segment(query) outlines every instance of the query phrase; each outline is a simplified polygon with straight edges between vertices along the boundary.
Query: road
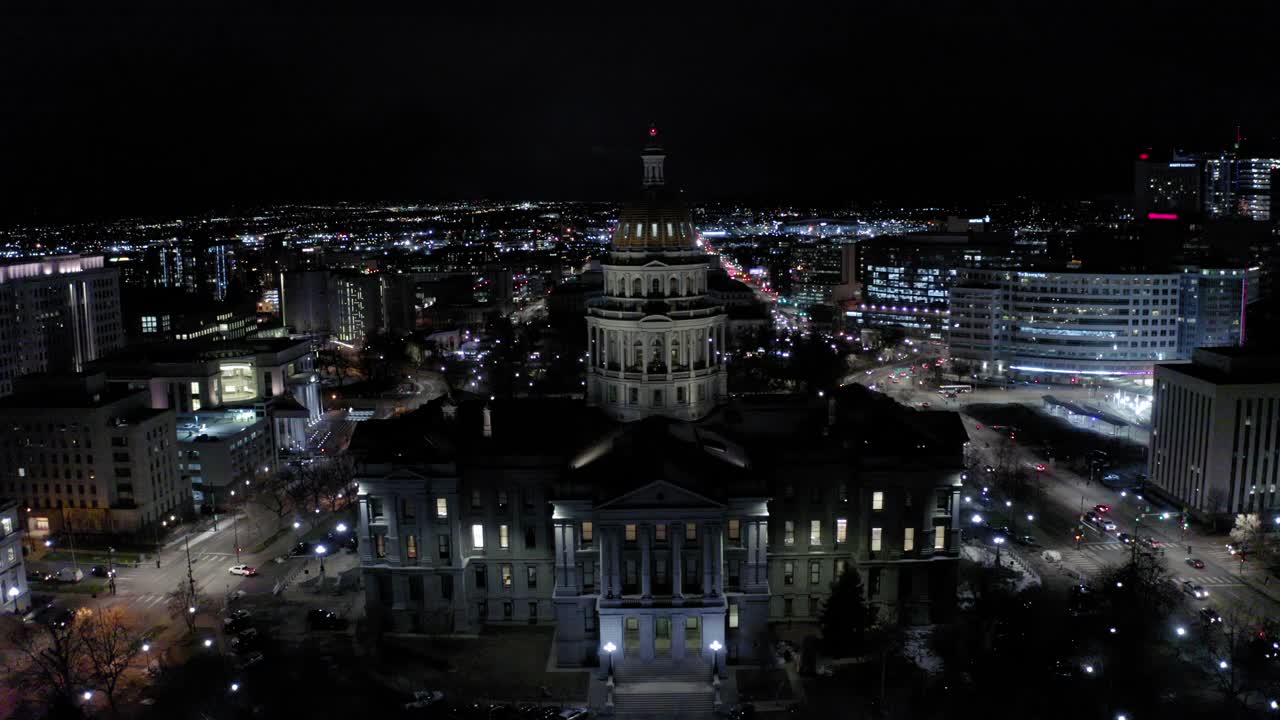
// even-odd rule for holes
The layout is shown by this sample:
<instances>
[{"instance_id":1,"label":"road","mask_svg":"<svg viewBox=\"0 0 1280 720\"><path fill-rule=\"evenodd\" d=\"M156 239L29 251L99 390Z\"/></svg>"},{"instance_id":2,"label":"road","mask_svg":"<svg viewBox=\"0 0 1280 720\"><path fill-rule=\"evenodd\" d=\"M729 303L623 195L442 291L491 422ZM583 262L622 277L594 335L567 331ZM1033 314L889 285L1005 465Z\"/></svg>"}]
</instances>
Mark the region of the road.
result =
<instances>
[{"instance_id":1,"label":"road","mask_svg":"<svg viewBox=\"0 0 1280 720\"><path fill-rule=\"evenodd\" d=\"M1082 576L1092 576L1104 568L1124 562L1133 554L1133 547L1118 540L1118 533L1153 538L1163 543L1167 568L1179 584L1187 579L1209 590L1209 599L1199 600L1187 596L1189 612L1210 604L1223 614L1235 609L1256 615L1270 615L1280 611L1280 604L1253 585L1261 583L1262 569L1241 563L1225 549L1227 539L1194 526L1183 533L1175 508L1158 507L1154 510L1172 510L1170 518L1146 517L1138 524L1135 519L1147 509L1147 503L1131 493L1112 489L1093 482L1015 442L1009 463L1023 468L1039 489L1031 501L1006 507L1004 498L982 501L983 478L975 472L968 482L962 510L966 523L976 514L993 526L1007 526L1016 534L1030 534L1042 547L1031 553L1025 546L1014 549L1043 570L1051 569L1037 557L1041 548L1059 551L1063 566ZM915 377L901 378L898 384L887 383L890 369L907 366L907 359L850 375L844 380L882 389L899 402L922 410L921 403L929 402L929 409L958 411L967 430L977 466L998 465L995 454L1003 435L963 414L965 406L975 403L1017 403L1040 408L1042 395L1051 394L1066 399L1101 404L1105 390L1066 386L1021 385L1009 389L979 388L949 400L919 384ZM1084 538L1077 547L1074 537L1081 514L1100 504L1112 507L1108 517L1118 525L1111 533L1084 522ZM1199 570L1186 562L1188 557L1199 558L1206 566ZM1135 440L1145 439L1145 431L1134 427ZM1043 473L1034 469L1043 463Z\"/></svg>"},{"instance_id":2,"label":"road","mask_svg":"<svg viewBox=\"0 0 1280 720\"><path fill-rule=\"evenodd\" d=\"M993 525L1007 525L1017 533L1029 533L1043 548L1059 551L1064 566L1088 578L1106 567L1123 563L1133 554L1133 546L1120 542L1118 533L1154 538L1163 544L1167 569L1179 584L1188 579L1210 591L1208 600L1187 599L1190 612L1209 605L1224 614L1233 609L1260 616L1276 613L1280 604L1245 582L1241 572L1259 572L1227 553L1224 537L1210 535L1194 527L1182 533L1176 510L1166 520L1156 516L1135 520L1149 505L1130 492L1111 489L1086 479L1067 468L1058 467L1017 444L1011 462L1028 468L1028 474L1040 487L1033 500L1005 508L1003 499L990 503L981 502L981 477L972 478L962 507L966 522L972 514L979 514ZM977 450L980 465L996 463L992 449L1003 435L962 415L971 442ZM1100 504L1110 506L1109 518L1118 525L1115 531L1108 532L1084 522L1084 540L1077 546L1074 537L1081 513ZM1201 559L1206 567L1195 569L1185 561L1189 557ZM1046 470L1039 474L1034 467L1043 462ZM1038 554L1021 547L1024 556ZM1154 511L1173 509L1157 506Z\"/></svg>"}]
</instances>

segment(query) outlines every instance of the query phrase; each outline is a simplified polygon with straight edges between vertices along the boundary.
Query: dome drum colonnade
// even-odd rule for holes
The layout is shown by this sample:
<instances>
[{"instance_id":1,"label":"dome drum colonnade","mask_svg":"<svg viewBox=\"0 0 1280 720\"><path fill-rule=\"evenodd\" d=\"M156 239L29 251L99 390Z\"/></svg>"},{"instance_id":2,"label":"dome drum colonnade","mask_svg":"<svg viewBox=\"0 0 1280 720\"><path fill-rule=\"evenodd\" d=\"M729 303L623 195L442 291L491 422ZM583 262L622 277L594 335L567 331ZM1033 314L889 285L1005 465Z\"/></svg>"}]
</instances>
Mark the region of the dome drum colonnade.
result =
<instances>
[{"instance_id":1,"label":"dome drum colonnade","mask_svg":"<svg viewBox=\"0 0 1280 720\"><path fill-rule=\"evenodd\" d=\"M621 210L609 257L603 266L605 294L588 306L588 403L603 408L616 419L627 421L658 415L693 421L705 415L726 399L725 365L726 316L724 308L709 301L707 294L708 257L700 248L688 209L665 188L663 170L664 152L657 141L657 129L652 127L642 158L644 165L643 198Z\"/></svg>"}]
</instances>

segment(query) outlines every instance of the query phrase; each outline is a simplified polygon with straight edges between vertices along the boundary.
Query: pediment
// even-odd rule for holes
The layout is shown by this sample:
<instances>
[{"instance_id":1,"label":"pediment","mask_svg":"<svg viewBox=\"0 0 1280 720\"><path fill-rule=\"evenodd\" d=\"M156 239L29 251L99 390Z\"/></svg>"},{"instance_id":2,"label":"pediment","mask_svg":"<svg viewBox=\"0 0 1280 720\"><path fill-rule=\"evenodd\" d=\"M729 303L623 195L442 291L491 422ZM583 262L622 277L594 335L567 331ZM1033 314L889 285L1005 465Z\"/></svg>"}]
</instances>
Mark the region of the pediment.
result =
<instances>
[{"instance_id":1,"label":"pediment","mask_svg":"<svg viewBox=\"0 0 1280 720\"><path fill-rule=\"evenodd\" d=\"M637 488L597 506L598 510L603 509L678 508L723 508L723 504L664 480L658 480Z\"/></svg>"}]
</instances>

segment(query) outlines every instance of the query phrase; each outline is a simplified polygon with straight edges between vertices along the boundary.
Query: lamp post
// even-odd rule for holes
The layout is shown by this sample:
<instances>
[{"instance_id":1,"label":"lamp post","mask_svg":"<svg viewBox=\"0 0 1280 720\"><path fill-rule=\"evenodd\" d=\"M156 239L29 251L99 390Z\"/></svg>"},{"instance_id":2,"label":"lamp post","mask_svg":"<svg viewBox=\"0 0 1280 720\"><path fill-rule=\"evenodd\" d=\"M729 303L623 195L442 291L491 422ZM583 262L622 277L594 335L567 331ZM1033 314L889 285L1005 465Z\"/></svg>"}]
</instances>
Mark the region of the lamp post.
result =
<instances>
[{"instance_id":1,"label":"lamp post","mask_svg":"<svg viewBox=\"0 0 1280 720\"><path fill-rule=\"evenodd\" d=\"M717 640L713 640L709 646L713 653L713 678L718 678L718 658L719 652L723 647L721 643Z\"/></svg>"},{"instance_id":2,"label":"lamp post","mask_svg":"<svg viewBox=\"0 0 1280 720\"><path fill-rule=\"evenodd\" d=\"M322 585L325 572L324 558L327 551L326 547L323 545L316 545L315 552L319 558L320 566L320 580Z\"/></svg>"},{"instance_id":3,"label":"lamp post","mask_svg":"<svg viewBox=\"0 0 1280 720\"><path fill-rule=\"evenodd\" d=\"M616 651L617 647L614 643L610 641L605 644L602 649L605 650L608 655L609 662L608 667L608 678L612 680L614 671L613 660L613 653Z\"/></svg>"},{"instance_id":4,"label":"lamp post","mask_svg":"<svg viewBox=\"0 0 1280 720\"><path fill-rule=\"evenodd\" d=\"M7 595L8 595L8 601L13 603L15 615L18 609L17 602L18 598L21 593L17 585L9 588Z\"/></svg>"},{"instance_id":5,"label":"lamp post","mask_svg":"<svg viewBox=\"0 0 1280 720\"><path fill-rule=\"evenodd\" d=\"M996 559L996 565L1001 566L1001 550L1006 538L1001 536L997 536L992 539L997 548Z\"/></svg>"}]
</instances>

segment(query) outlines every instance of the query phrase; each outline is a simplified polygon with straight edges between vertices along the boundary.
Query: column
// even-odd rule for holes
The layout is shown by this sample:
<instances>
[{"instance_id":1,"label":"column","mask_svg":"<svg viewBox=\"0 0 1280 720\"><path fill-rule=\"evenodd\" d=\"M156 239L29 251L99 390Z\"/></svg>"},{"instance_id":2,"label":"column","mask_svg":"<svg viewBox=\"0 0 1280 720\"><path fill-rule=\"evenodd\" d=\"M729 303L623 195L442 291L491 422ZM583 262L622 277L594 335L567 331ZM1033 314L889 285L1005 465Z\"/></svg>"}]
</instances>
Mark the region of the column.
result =
<instances>
[{"instance_id":1,"label":"column","mask_svg":"<svg viewBox=\"0 0 1280 720\"><path fill-rule=\"evenodd\" d=\"M685 616L681 615L673 615L671 618L671 658L677 660L685 658Z\"/></svg>"},{"instance_id":2,"label":"column","mask_svg":"<svg viewBox=\"0 0 1280 720\"><path fill-rule=\"evenodd\" d=\"M723 595L723 563L724 526L717 524L712 527L712 547L711 552L712 564L711 595L716 596Z\"/></svg>"},{"instance_id":3,"label":"column","mask_svg":"<svg viewBox=\"0 0 1280 720\"><path fill-rule=\"evenodd\" d=\"M555 590L557 594L580 594L580 588L576 567L576 525L572 523L556 523L554 527L556 574Z\"/></svg>"},{"instance_id":4,"label":"column","mask_svg":"<svg viewBox=\"0 0 1280 720\"><path fill-rule=\"evenodd\" d=\"M677 599L683 598L683 570L682 551L684 532L684 523L673 523L669 530L669 535L672 557L671 567L672 589L672 598ZM673 636L673 648L674 646L674 634Z\"/></svg>"},{"instance_id":5,"label":"column","mask_svg":"<svg viewBox=\"0 0 1280 720\"><path fill-rule=\"evenodd\" d=\"M643 525L639 530L641 534L641 587L643 600L652 598L651 577L651 561L653 537L652 525Z\"/></svg>"},{"instance_id":6,"label":"column","mask_svg":"<svg viewBox=\"0 0 1280 720\"><path fill-rule=\"evenodd\" d=\"M607 527L597 525L596 529L597 535L596 541L599 553L599 558L597 564L597 572L601 589L601 596L605 598L613 598L610 568L612 557L609 547L610 540Z\"/></svg>"},{"instance_id":7,"label":"column","mask_svg":"<svg viewBox=\"0 0 1280 720\"><path fill-rule=\"evenodd\" d=\"M640 363L642 375L642 380L647 381L648 353L650 350L648 341L649 339L646 334L642 333L638 335L641 341L640 354Z\"/></svg>"},{"instance_id":8,"label":"column","mask_svg":"<svg viewBox=\"0 0 1280 720\"><path fill-rule=\"evenodd\" d=\"M673 333L670 331L665 332L665 339L664 354L667 380L670 381L672 376L672 371L674 364L674 358L671 357L671 349ZM670 403L675 400L669 397L666 402Z\"/></svg>"},{"instance_id":9,"label":"column","mask_svg":"<svg viewBox=\"0 0 1280 720\"><path fill-rule=\"evenodd\" d=\"M622 579L621 558L622 534L623 531L621 526L612 526L611 531L612 575L612 584L614 596L620 598L622 597Z\"/></svg>"},{"instance_id":10,"label":"column","mask_svg":"<svg viewBox=\"0 0 1280 720\"><path fill-rule=\"evenodd\" d=\"M702 586L702 595L707 596L713 595L712 565L712 539L713 529L711 523L700 523L701 538L702 572L703 577Z\"/></svg>"}]
</instances>

